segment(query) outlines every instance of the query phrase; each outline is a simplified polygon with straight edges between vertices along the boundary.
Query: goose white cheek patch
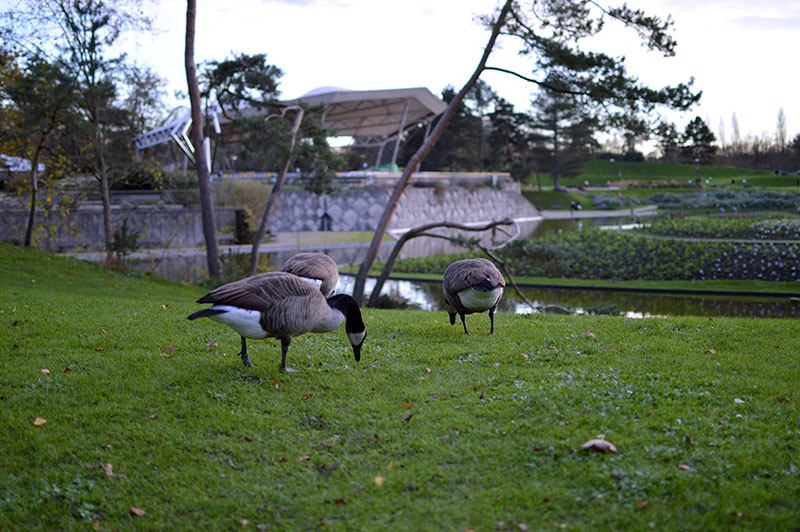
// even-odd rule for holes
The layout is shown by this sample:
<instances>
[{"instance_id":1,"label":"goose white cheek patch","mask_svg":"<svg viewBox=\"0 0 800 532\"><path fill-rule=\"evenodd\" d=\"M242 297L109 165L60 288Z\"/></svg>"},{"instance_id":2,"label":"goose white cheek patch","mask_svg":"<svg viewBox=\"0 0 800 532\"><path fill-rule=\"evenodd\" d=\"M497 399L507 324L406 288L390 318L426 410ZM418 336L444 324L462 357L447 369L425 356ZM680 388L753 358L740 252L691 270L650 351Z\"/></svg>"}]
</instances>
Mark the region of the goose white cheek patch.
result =
<instances>
[{"instance_id":1,"label":"goose white cheek patch","mask_svg":"<svg viewBox=\"0 0 800 532\"><path fill-rule=\"evenodd\" d=\"M366 335L366 331L358 333L347 333L350 343L357 346L362 344Z\"/></svg>"}]
</instances>

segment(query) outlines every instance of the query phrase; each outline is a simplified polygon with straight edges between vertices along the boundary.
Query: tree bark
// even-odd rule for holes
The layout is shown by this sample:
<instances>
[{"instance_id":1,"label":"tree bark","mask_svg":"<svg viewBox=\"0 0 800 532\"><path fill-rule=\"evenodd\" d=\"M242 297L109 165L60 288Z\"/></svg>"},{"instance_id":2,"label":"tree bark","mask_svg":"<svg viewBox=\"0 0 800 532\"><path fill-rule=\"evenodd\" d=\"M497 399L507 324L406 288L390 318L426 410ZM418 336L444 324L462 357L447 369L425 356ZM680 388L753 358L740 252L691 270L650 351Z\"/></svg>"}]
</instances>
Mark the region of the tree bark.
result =
<instances>
[{"instance_id":1,"label":"tree bark","mask_svg":"<svg viewBox=\"0 0 800 532\"><path fill-rule=\"evenodd\" d=\"M389 199L376 229L373 238L357 274L354 286L353 298L361 305L364 297L364 289L369 270L376 260L383 238L388 228L389 223L396 209L401 196L407 187L412 176L421 162L428 154L439 139L457 111L467 93L472 89L485 68L489 56L493 48L513 2L512 0L506 0L493 27L491 36L485 48L481 59L475 71L464 86L450 103L437 123L430 136L414 154L408 162Z\"/></svg>"},{"instance_id":2,"label":"tree bark","mask_svg":"<svg viewBox=\"0 0 800 532\"><path fill-rule=\"evenodd\" d=\"M260 243L267 231L269 221L279 198L283 186L285 182L296 142L296 137L304 115L304 111L302 107L294 106L285 108L281 116L283 116L289 110L296 110L297 114L291 132L291 140L288 155L269 197L260 225L254 237L252 246L250 266L248 275L254 275L257 269ZM267 119L268 120L278 115L270 115Z\"/></svg>"},{"instance_id":3,"label":"tree bark","mask_svg":"<svg viewBox=\"0 0 800 532\"><path fill-rule=\"evenodd\" d=\"M206 246L209 276L216 280L220 280L221 269L217 236L217 229L210 180L210 170L206 164L205 147L203 140L203 119L199 88L194 57L196 6L196 0L187 0L186 36L185 47L185 66L189 96L190 96L192 121L190 136L195 149L194 161L198 179L204 238Z\"/></svg>"},{"instance_id":4,"label":"tree bark","mask_svg":"<svg viewBox=\"0 0 800 532\"><path fill-rule=\"evenodd\" d=\"M29 215L24 242L24 247L31 247L35 222L38 192L38 165L43 145L40 143L35 150L34 155L31 161L31 202Z\"/></svg>"}]
</instances>

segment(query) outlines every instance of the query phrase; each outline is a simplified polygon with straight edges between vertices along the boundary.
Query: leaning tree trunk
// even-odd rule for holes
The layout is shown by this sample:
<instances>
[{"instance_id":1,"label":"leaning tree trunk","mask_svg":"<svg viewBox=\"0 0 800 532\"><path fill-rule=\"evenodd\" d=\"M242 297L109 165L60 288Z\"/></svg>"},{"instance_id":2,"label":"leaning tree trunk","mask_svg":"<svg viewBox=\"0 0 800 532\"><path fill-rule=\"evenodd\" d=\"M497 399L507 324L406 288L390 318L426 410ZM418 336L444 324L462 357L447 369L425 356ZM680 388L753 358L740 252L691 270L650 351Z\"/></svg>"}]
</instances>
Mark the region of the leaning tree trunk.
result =
<instances>
[{"instance_id":1,"label":"leaning tree trunk","mask_svg":"<svg viewBox=\"0 0 800 532\"><path fill-rule=\"evenodd\" d=\"M421 162L428 154L436 143L456 113L466 95L476 83L486 66L487 61L514 0L506 0L494 25L491 36L485 48L481 59L475 71L464 86L450 103L437 123L430 136L414 154L408 162L389 199L376 229L373 238L357 274L354 286L353 297L360 305L363 301L365 284L369 271L376 259L384 236L388 228L389 223L398 205L400 198L407 187L412 176Z\"/></svg>"},{"instance_id":2,"label":"leaning tree trunk","mask_svg":"<svg viewBox=\"0 0 800 532\"><path fill-rule=\"evenodd\" d=\"M210 171L206 163L205 150L203 139L203 122L201 102L194 58L195 25L196 13L196 0L187 0L187 9L185 51L185 66L188 89L191 105L191 116L192 120L190 136L195 149L195 164L198 180L204 239L206 245L208 269L210 277L216 280L220 279L221 268L217 237L217 229L211 190Z\"/></svg>"},{"instance_id":3,"label":"leaning tree trunk","mask_svg":"<svg viewBox=\"0 0 800 532\"><path fill-rule=\"evenodd\" d=\"M27 227L24 242L24 247L31 247L35 222L38 193L38 166L43 144L40 143L35 150L34 155L31 161L31 202Z\"/></svg>"},{"instance_id":4,"label":"leaning tree trunk","mask_svg":"<svg viewBox=\"0 0 800 532\"><path fill-rule=\"evenodd\" d=\"M266 233L269 221L279 198L283 185L284 185L293 154L297 134L304 115L303 107L293 106L285 108L281 116L283 116L289 110L297 110L297 114L291 132L291 139L288 154L284 165L278 177L269 197L260 225L254 237L253 242L249 272L249 275L254 275L258 266L259 250L261 241ZM268 120L278 115L272 115L266 118Z\"/></svg>"}]
</instances>

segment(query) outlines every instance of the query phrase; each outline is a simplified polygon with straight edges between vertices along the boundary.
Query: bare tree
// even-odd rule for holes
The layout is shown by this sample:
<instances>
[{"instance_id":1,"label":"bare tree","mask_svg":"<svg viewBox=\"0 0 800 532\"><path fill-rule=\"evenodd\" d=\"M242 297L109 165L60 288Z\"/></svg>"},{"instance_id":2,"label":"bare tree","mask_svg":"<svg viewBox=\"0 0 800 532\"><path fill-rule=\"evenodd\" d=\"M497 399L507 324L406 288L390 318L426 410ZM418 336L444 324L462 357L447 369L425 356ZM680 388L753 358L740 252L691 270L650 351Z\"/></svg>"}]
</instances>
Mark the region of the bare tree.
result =
<instances>
[{"instance_id":1,"label":"bare tree","mask_svg":"<svg viewBox=\"0 0 800 532\"><path fill-rule=\"evenodd\" d=\"M376 260L381 243L401 197L408 185L412 176L421 162L427 155L441 136L445 129L452 119L465 97L475 85L484 69L489 56L495 44L506 17L514 0L507 0L503 6L493 27L491 35L477 68L464 86L458 93L445 110L428 138L409 160L388 201L374 234L366 255L361 264L355 280L353 297L360 305L364 297L364 289L369 270Z\"/></svg>"},{"instance_id":2,"label":"bare tree","mask_svg":"<svg viewBox=\"0 0 800 532\"><path fill-rule=\"evenodd\" d=\"M284 185L293 154L296 141L296 137L304 116L304 109L299 106L291 106L284 109L280 116L285 116L287 111L293 110L297 112L291 131L291 138L287 157L269 197L260 225L253 239L253 243L249 271L249 275L254 275L258 266L259 250L260 244L267 230L269 221L279 198L283 185ZM266 119L267 120L275 117L279 115L269 115Z\"/></svg>"},{"instance_id":3,"label":"bare tree","mask_svg":"<svg viewBox=\"0 0 800 532\"><path fill-rule=\"evenodd\" d=\"M185 47L185 66L187 82L191 105L191 112L192 122L190 136L195 148L194 160L198 181L204 238L206 246L208 268L210 277L216 280L220 279L221 268L217 237L217 228L211 189L210 174L205 153L205 146L203 136L203 122L202 109L194 55L196 9L196 0L187 0L186 38Z\"/></svg>"}]
</instances>

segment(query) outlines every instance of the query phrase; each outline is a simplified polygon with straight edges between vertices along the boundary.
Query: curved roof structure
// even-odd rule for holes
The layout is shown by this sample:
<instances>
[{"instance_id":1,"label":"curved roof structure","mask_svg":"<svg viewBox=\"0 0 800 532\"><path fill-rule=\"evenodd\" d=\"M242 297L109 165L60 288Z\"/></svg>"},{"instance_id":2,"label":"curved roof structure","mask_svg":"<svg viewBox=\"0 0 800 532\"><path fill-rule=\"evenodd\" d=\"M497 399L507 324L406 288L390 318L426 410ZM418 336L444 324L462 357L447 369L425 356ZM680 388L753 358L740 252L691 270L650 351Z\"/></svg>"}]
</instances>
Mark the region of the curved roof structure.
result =
<instances>
[{"instance_id":1,"label":"curved roof structure","mask_svg":"<svg viewBox=\"0 0 800 532\"><path fill-rule=\"evenodd\" d=\"M326 108L323 118L323 125L336 131L336 136L345 136L375 138L385 138L394 136L399 132L431 119L444 111L448 105L424 87L400 89L354 91L335 87L320 87L288 103L297 103L301 102L311 105L325 104Z\"/></svg>"}]
</instances>

